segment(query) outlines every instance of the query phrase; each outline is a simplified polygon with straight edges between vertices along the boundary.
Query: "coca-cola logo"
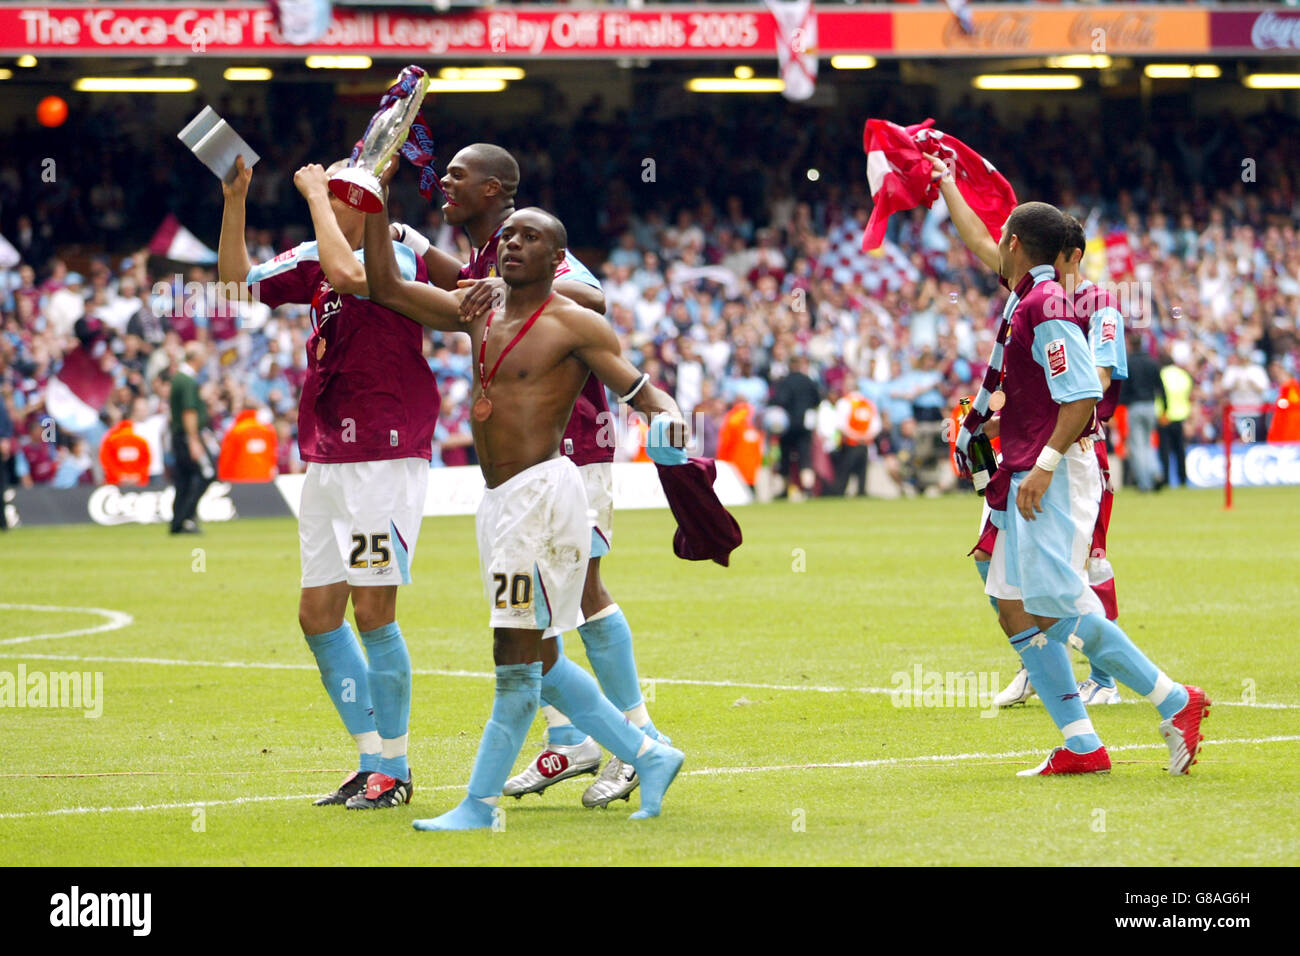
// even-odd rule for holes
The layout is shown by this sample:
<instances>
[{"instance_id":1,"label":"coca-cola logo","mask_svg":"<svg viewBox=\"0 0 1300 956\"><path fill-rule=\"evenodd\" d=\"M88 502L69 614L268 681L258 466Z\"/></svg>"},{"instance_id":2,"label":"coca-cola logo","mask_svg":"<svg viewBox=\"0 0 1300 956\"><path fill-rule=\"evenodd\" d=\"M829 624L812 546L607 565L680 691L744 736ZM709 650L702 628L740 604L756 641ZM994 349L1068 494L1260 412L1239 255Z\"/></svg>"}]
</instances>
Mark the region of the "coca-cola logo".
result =
<instances>
[{"instance_id":1,"label":"coca-cola logo","mask_svg":"<svg viewBox=\"0 0 1300 956\"><path fill-rule=\"evenodd\" d=\"M1261 444L1234 447L1232 455L1232 477L1234 485L1250 486L1289 485L1300 484L1300 443ZM1189 447L1186 459L1189 484L1194 487L1222 487L1225 482L1225 459L1223 449L1218 446L1201 445Z\"/></svg>"},{"instance_id":2,"label":"coca-cola logo","mask_svg":"<svg viewBox=\"0 0 1300 956\"><path fill-rule=\"evenodd\" d=\"M1031 37L1031 15L1019 13L1006 13L976 20L974 34L967 34L962 28L959 19L948 16L944 29L943 39L945 46L972 46L992 48L1024 48L1029 46Z\"/></svg>"},{"instance_id":3,"label":"coca-cola logo","mask_svg":"<svg viewBox=\"0 0 1300 956\"><path fill-rule=\"evenodd\" d=\"M1259 15L1254 22L1251 29L1251 43L1257 49L1300 49L1300 15L1266 12Z\"/></svg>"},{"instance_id":4,"label":"coca-cola logo","mask_svg":"<svg viewBox=\"0 0 1300 956\"><path fill-rule=\"evenodd\" d=\"M143 524L169 522L173 516L174 488L158 491L125 491L114 485L104 485L93 492L88 503L88 513L92 520L101 525L116 525L128 523L139 523ZM212 483L200 500L198 508L199 521L228 521L236 516L234 505L228 497L230 486L224 483Z\"/></svg>"},{"instance_id":5,"label":"coca-cola logo","mask_svg":"<svg viewBox=\"0 0 1300 956\"><path fill-rule=\"evenodd\" d=\"M1098 16L1084 13L1076 17L1070 27L1068 41L1071 47L1087 48L1093 41L1098 30L1104 36L1108 48L1150 48L1155 42L1155 19L1153 15L1132 13L1110 17Z\"/></svg>"}]
</instances>

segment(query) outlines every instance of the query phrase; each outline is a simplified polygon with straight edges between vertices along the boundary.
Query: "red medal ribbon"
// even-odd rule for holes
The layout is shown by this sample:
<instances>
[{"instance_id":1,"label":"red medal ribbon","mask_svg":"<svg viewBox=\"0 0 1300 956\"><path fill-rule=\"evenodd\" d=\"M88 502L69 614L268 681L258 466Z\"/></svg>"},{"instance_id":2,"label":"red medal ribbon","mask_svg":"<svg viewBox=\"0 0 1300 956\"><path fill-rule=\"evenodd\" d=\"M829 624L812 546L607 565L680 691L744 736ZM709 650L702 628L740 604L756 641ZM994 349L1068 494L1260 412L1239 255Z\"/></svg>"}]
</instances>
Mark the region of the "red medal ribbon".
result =
<instances>
[{"instance_id":1,"label":"red medal ribbon","mask_svg":"<svg viewBox=\"0 0 1300 956\"><path fill-rule=\"evenodd\" d=\"M479 363L479 370L481 391L485 394L499 367L508 353L529 331L554 296L553 292L533 314L526 322L520 330L504 348L496 361L490 373L485 372L486 347L494 312L489 314L484 333L480 346Z\"/></svg>"}]
</instances>

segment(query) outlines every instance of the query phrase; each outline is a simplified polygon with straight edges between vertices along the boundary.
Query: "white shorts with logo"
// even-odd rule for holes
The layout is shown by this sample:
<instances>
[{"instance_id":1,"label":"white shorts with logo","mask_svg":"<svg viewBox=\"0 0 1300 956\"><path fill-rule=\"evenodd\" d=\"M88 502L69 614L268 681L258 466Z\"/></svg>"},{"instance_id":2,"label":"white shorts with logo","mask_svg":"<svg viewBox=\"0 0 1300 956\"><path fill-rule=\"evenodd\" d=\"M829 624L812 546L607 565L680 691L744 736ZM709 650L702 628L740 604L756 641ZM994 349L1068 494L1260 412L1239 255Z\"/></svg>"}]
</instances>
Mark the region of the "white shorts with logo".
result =
<instances>
[{"instance_id":1,"label":"white shorts with logo","mask_svg":"<svg viewBox=\"0 0 1300 956\"><path fill-rule=\"evenodd\" d=\"M548 639L576 627L581 622L580 608L592 540L592 527L583 479L573 461L561 456L532 466L497 487L486 490L477 513L476 526L483 586L491 607L490 627L542 630Z\"/></svg>"},{"instance_id":2,"label":"white shorts with logo","mask_svg":"<svg viewBox=\"0 0 1300 956\"><path fill-rule=\"evenodd\" d=\"M989 567L985 593L997 598L1022 601L1027 612L1038 616L1060 618L1105 612L1089 582L1088 565L1101 494L1101 475L1095 452L1074 443L1062 458L1033 521L1024 520L1015 504L1021 482L1031 472L1019 472L1012 476L1006 512L993 512L993 521L999 527Z\"/></svg>"},{"instance_id":3,"label":"white shorts with logo","mask_svg":"<svg viewBox=\"0 0 1300 956\"><path fill-rule=\"evenodd\" d=\"M385 586L411 583L410 570L420 530L429 472L429 462L420 458L340 463L308 463L303 485L299 514L300 547L303 588L327 585L346 580L352 586Z\"/></svg>"},{"instance_id":4,"label":"white shorts with logo","mask_svg":"<svg viewBox=\"0 0 1300 956\"><path fill-rule=\"evenodd\" d=\"M612 462L587 464L579 467L585 487L589 508L589 518L592 522L591 550L590 558L598 558L608 554L612 548L613 498L613 483Z\"/></svg>"}]
</instances>

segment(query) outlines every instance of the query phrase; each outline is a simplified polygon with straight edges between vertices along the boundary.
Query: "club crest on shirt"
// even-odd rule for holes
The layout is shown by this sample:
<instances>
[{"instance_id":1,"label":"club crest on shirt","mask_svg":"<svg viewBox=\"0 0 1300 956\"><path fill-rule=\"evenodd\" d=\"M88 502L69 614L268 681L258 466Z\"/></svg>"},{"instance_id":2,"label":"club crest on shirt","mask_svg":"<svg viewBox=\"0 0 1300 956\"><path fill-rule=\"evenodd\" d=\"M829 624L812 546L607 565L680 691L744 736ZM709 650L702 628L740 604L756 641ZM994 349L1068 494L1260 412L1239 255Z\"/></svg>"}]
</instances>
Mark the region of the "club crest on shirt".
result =
<instances>
[{"instance_id":1,"label":"club crest on shirt","mask_svg":"<svg viewBox=\"0 0 1300 956\"><path fill-rule=\"evenodd\" d=\"M1117 321L1113 316L1107 315L1102 318L1101 333L1101 342L1114 342L1117 332Z\"/></svg>"},{"instance_id":2,"label":"club crest on shirt","mask_svg":"<svg viewBox=\"0 0 1300 956\"><path fill-rule=\"evenodd\" d=\"M1049 342L1046 348L1046 354L1049 374L1052 378L1065 373L1068 369L1068 365L1065 339L1058 339Z\"/></svg>"}]
</instances>

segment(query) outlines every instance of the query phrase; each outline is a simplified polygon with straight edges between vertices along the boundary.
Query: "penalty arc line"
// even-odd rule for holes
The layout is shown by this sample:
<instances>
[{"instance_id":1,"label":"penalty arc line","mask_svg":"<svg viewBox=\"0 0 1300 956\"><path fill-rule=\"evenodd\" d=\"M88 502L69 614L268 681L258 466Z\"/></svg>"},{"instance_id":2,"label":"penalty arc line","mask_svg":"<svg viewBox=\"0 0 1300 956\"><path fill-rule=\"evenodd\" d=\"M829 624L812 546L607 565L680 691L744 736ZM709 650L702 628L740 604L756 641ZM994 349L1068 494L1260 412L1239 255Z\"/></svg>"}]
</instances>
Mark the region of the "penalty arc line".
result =
<instances>
[{"instance_id":1,"label":"penalty arc line","mask_svg":"<svg viewBox=\"0 0 1300 956\"><path fill-rule=\"evenodd\" d=\"M1015 751L996 753L975 753L924 755L857 761L743 767L705 768L683 772L680 776L713 776L832 769L859 769L916 764L1041 756L1042 748L1034 750ZM312 799L320 794L246 796L225 800L182 802L162 804L109 807L80 807L10 813L0 813L0 820L38 817L201 808L223 806L237 806L252 803ZM1300 742L1300 735L1244 738L1203 741L1204 746L1250 745ZM1113 746L1107 749L1111 752L1163 749L1165 744L1150 743ZM434 792L464 789L464 783L421 788L425 791Z\"/></svg>"},{"instance_id":2,"label":"penalty arc line","mask_svg":"<svg viewBox=\"0 0 1300 956\"><path fill-rule=\"evenodd\" d=\"M303 663L192 660L146 657L5 653L0 653L0 659L44 660L89 663L112 663L211 668L317 671L316 665ZM835 694L839 693L899 695L923 699L926 692L917 689L908 694L897 688L783 684L703 679L648 677L642 679L643 684L655 684ZM495 679L495 673L455 669L434 669L412 668L412 675L478 679ZM1300 709L1300 704L1275 702L1213 701L1214 707L1242 707L1279 710ZM1140 699L1126 699L1123 704L1145 703Z\"/></svg>"},{"instance_id":3,"label":"penalty arc line","mask_svg":"<svg viewBox=\"0 0 1300 956\"><path fill-rule=\"evenodd\" d=\"M6 603L0 603L0 609L34 611L61 613L75 613L96 614L106 618L105 622L97 626L49 633L19 636L0 640L0 645L13 645L42 640L51 640L100 633L120 629L128 626L134 622L134 618L128 613L109 609Z\"/></svg>"}]
</instances>

